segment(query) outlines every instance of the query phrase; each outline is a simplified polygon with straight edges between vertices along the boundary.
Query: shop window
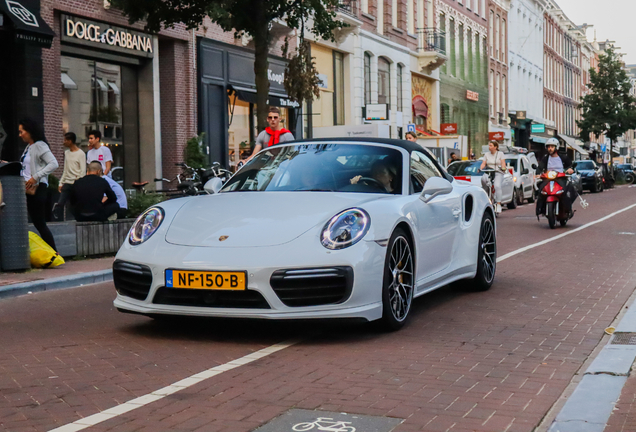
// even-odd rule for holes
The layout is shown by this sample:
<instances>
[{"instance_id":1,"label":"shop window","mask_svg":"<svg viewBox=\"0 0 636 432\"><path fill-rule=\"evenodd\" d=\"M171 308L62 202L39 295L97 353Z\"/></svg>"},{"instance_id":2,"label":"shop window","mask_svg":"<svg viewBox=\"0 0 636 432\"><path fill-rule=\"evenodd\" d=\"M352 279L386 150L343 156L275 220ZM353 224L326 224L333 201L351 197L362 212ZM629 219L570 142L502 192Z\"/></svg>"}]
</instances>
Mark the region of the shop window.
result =
<instances>
[{"instance_id":1,"label":"shop window","mask_svg":"<svg viewBox=\"0 0 636 432\"><path fill-rule=\"evenodd\" d=\"M365 52L364 57L364 96L365 104L371 104L371 55Z\"/></svg>"},{"instance_id":2,"label":"shop window","mask_svg":"<svg viewBox=\"0 0 636 432\"><path fill-rule=\"evenodd\" d=\"M391 104L390 95L390 90L391 86L390 79L390 64L388 60L381 56L378 60L378 104Z\"/></svg>"},{"instance_id":3,"label":"shop window","mask_svg":"<svg viewBox=\"0 0 636 432\"><path fill-rule=\"evenodd\" d=\"M342 53L334 51L333 53L334 73L334 125L345 125L345 120L344 85L344 57Z\"/></svg>"},{"instance_id":4,"label":"shop window","mask_svg":"<svg viewBox=\"0 0 636 432\"><path fill-rule=\"evenodd\" d=\"M400 63L397 66L397 111L402 113L403 109L403 67Z\"/></svg>"}]
</instances>

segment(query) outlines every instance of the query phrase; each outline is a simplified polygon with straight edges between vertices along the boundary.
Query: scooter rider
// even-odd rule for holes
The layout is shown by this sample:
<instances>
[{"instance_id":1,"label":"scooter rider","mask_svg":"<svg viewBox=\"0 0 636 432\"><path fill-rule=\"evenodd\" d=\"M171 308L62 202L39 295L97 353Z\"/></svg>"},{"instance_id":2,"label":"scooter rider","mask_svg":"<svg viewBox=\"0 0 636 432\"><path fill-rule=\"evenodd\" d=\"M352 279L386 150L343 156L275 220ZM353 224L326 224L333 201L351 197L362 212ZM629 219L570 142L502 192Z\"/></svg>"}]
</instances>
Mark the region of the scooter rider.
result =
<instances>
[{"instance_id":1,"label":"scooter rider","mask_svg":"<svg viewBox=\"0 0 636 432\"><path fill-rule=\"evenodd\" d=\"M487 168L495 170L494 184L495 192L495 212L500 214L501 210L502 190L503 176L506 169L506 161L503 152L499 151L499 143L496 141L490 141L488 146L490 151L484 154L483 161L480 167L480 170ZM488 183L489 177L484 175L481 180L482 182L482 187L487 191L489 187Z\"/></svg>"},{"instance_id":2,"label":"scooter rider","mask_svg":"<svg viewBox=\"0 0 636 432\"><path fill-rule=\"evenodd\" d=\"M539 169L541 173L548 171L554 171L562 173L571 174L574 172L572 168L572 161L568 156L559 154L558 151L560 144L557 138L549 138L545 145L547 153L539 163ZM567 191L561 199L561 204L568 213L570 218L573 216L572 205L577 196L577 192L571 183L569 182L564 185L560 185ZM546 197L540 193L537 200L536 211L537 217L545 212ZM542 191L546 181L543 181L539 186L539 191Z\"/></svg>"}]
</instances>

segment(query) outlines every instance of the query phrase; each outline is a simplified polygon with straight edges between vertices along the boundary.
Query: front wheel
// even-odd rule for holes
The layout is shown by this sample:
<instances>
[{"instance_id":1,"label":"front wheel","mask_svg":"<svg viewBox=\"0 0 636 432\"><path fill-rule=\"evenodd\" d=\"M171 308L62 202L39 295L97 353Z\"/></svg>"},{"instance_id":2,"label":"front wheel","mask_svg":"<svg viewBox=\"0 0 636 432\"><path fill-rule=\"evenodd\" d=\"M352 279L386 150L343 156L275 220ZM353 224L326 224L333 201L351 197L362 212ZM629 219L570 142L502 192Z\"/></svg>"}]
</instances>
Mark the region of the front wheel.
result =
<instances>
[{"instance_id":1,"label":"front wheel","mask_svg":"<svg viewBox=\"0 0 636 432\"><path fill-rule=\"evenodd\" d=\"M625 181L627 184L631 184L634 183L635 179L635 178L634 174L630 173L627 173L625 177Z\"/></svg>"},{"instance_id":2,"label":"front wheel","mask_svg":"<svg viewBox=\"0 0 636 432\"><path fill-rule=\"evenodd\" d=\"M412 248L407 235L402 229L398 228L394 232L390 239L385 260L385 264L382 295L383 311L382 321L385 327L392 331L400 329L404 324L409 314L414 294L415 278L414 266Z\"/></svg>"},{"instance_id":3,"label":"front wheel","mask_svg":"<svg viewBox=\"0 0 636 432\"><path fill-rule=\"evenodd\" d=\"M547 217L549 224L550 228L553 229L556 227L556 203L554 202L550 202L548 203L547 204Z\"/></svg>"},{"instance_id":4,"label":"front wheel","mask_svg":"<svg viewBox=\"0 0 636 432\"><path fill-rule=\"evenodd\" d=\"M471 288L475 291L486 291L491 287L494 280L496 269L497 250L496 243L496 236L495 227L492 215L489 213L485 213L482 219L478 244L477 267L477 271L475 276L470 282Z\"/></svg>"},{"instance_id":5,"label":"front wheel","mask_svg":"<svg viewBox=\"0 0 636 432\"><path fill-rule=\"evenodd\" d=\"M535 202L535 192L536 194L534 187L532 191L532 192L529 198L528 197L528 202L531 204Z\"/></svg>"}]
</instances>

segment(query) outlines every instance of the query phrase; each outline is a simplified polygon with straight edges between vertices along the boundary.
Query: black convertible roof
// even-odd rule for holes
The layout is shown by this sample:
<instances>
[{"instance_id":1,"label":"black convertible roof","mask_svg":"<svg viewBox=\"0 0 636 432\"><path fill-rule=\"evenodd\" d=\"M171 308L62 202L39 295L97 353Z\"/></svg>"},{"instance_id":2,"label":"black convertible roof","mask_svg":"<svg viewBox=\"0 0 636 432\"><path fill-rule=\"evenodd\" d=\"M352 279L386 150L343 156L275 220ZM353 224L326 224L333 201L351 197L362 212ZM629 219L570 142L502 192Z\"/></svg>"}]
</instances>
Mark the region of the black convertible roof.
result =
<instances>
[{"instance_id":1,"label":"black convertible roof","mask_svg":"<svg viewBox=\"0 0 636 432\"><path fill-rule=\"evenodd\" d=\"M307 144L328 142L335 143L345 143L349 142L366 143L384 144L402 148L408 151L409 153L413 151L426 151L426 149L418 144L407 140L380 138L372 138L362 137L358 138L344 137L328 137L322 138L306 139L281 143L285 145L290 144L302 144L307 143Z\"/></svg>"}]
</instances>

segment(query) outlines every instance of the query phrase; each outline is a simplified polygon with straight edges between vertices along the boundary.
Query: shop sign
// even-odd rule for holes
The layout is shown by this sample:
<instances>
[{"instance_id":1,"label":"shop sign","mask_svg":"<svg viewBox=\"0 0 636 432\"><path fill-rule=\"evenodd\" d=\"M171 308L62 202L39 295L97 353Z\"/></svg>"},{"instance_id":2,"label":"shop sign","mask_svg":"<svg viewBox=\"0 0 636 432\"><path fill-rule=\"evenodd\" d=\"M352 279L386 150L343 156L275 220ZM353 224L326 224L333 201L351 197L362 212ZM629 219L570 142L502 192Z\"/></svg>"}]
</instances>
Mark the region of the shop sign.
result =
<instances>
[{"instance_id":1,"label":"shop sign","mask_svg":"<svg viewBox=\"0 0 636 432\"><path fill-rule=\"evenodd\" d=\"M457 123L446 123L440 125L440 129L442 134L447 135L456 135L458 131L458 127Z\"/></svg>"},{"instance_id":2,"label":"shop sign","mask_svg":"<svg viewBox=\"0 0 636 432\"><path fill-rule=\"evenodd\" d=\"M62 41L83 44L126 53L138 56L149 57L153 57L153 51L152 36L148 34L103 23L72 16L62 15L61 23L62 27L61 32L61 37Z\"/></svg>"},{"instance_id":3,"label":"shop sign","mask_svg":"<svg viewBox=\"0 0 636 432\"><path fill-rule=\"evenodd\" d=\"M525 120L526 118L526 111L518 111L517 110L516 115L517 120Z\"/></svg>"},{"instance_id":4,"label":"shop sign","mask_svg":"<svg viewBox=\"0 0 636 432\"><path fill-rule=\"evenodd\" d=\"M466 95L466 99L477 102L478 100L479 102L479 93L474 91L468 90L467 89Z\"/></svg>"},{"instance_id":5,"label":"shop sign","mask_svg":"<svg viewBox=\"0 0 636 432\"><path fill-rule=\"evenodd\" d=\"M505 137L504 132L500 131L498 132L489 132L489 140L500 141L504 140Z\"/></svg>"},{"instance_id":6,"label":"shop sign","mask_svg":"<svg viewBox=\"0 0 636 432\"><path fill-rule=\"evenodd\" d=\"M531 133L545 133L545 124L532 124L531 127Z\"/></svg>"},{"instance_id":7,"label":"shop sign","mask_svg":"<svg viewBox=\"0 0 636 432\"><path fill-rule=\"evenodd\" d=\"M389 120L388 111L388 104L365 104L365 120Z\"/></svg>"}]
</instances>

